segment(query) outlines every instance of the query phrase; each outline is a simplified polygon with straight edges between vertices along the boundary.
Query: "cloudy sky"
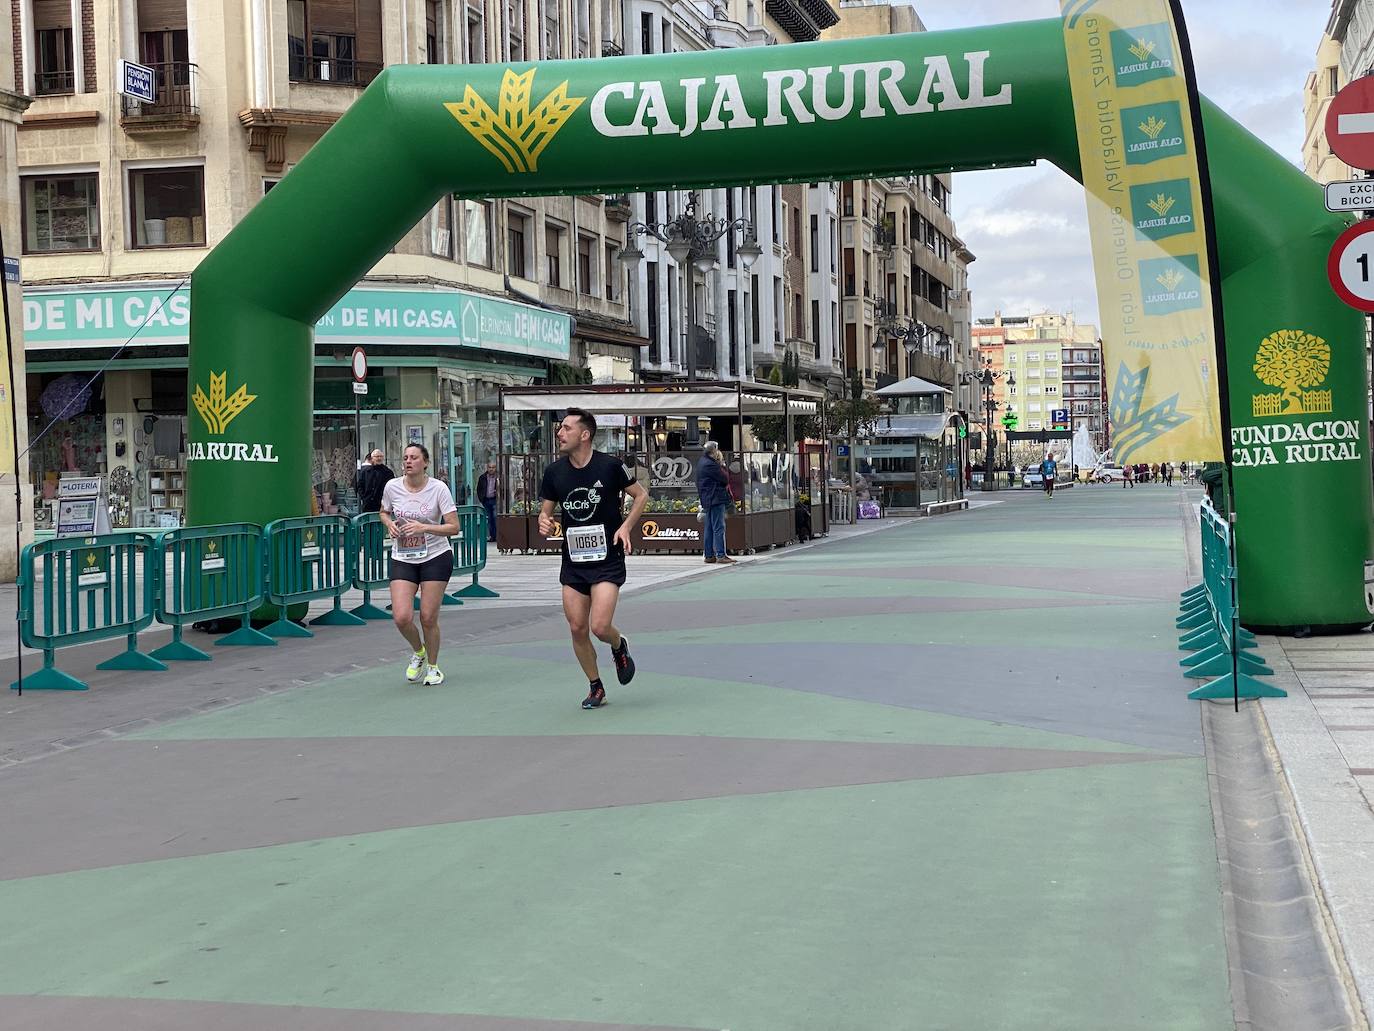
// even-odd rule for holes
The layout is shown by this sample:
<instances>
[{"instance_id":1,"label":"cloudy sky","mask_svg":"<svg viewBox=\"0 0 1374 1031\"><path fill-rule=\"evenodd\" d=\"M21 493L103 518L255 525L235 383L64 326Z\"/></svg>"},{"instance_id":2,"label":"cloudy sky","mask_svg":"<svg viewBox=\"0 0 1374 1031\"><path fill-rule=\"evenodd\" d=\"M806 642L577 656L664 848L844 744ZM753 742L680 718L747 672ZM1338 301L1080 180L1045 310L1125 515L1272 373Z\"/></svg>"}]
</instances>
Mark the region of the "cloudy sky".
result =
<instances>
[{"instance_id":1,"label":"cloudy sky","mask_svg":"<svg viewBox=\"0 0 1374 1031\"><path fill-rule=\"evenodd\" d=\"M952 200L958 232L977 257L970 273L976 317L990 316L996 308L1008 315L1073 309L1080 321L1097 323L1097 305L1082 189L1053 167L1043 164L1034 168L956 174ZM1201 91L1294 164L1299 164L1303 131L1301 94L1331 9L1331 0L1184 0ZM1059 15L1059 0L918 0L914 5L929 30L940 30Z\"/></svg>"}]
</instances>

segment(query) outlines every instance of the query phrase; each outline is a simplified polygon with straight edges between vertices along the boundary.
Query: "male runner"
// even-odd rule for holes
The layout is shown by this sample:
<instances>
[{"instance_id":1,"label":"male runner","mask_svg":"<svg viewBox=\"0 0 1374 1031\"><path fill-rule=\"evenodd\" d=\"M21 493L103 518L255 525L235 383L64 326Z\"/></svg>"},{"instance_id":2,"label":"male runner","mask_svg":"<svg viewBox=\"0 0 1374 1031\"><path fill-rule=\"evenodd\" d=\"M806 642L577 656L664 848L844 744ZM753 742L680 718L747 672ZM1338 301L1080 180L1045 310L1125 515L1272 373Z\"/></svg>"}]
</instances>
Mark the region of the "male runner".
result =
<instances>
[{"instance_id":1,"label":"male runner","mask_svg":"<svg viewBox=\"0 0 1374 1031\"><path fill-rule=\"evenodd\" d=\"M1047 497L1053 497L1057 467L1057 462L1053 453L1047 453L1039 468L1042 478L1042 487Z\"/></svg>"},{"instance_id":2,"label":"male runner","mask_svg":"<svg viewBox=\"0 0 1374 1031\"><path fill-rule=\"evenodd\" d=\"M555 432L561 457L546 469L540 487L539 533L547 538L553 531L555 509L561 505L564 537L560 578L564 611L569 625L575 654L589 681L589 692L581 707L594 710L605 703L605 692L599 674L595 649L588 632L611 646L619 683L628 684L635 674L635 665L629 653L627 640L615 627L613 621L620 588L626 580L625 555L632 551L631 532L649 499L646 488L631 480L623 464L613 456L592 449L597 425L592 413L571 407ZM629 513L621 518L621 494L633 499Z\"/></svg>"}]
</instances>

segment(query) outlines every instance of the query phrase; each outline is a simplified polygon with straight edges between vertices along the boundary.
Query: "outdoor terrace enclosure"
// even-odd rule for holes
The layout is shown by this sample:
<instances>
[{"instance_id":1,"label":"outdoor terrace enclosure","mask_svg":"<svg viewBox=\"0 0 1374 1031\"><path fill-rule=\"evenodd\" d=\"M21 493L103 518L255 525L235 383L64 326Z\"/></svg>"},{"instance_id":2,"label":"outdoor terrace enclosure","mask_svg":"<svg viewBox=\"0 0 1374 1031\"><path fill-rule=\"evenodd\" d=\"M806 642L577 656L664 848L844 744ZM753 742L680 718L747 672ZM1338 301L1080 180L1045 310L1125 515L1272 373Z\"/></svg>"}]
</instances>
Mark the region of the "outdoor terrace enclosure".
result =
<instances>
[{"instance_id":1,"label":"outdoor terrace enclosure","mask_svg":"<svg viewBox=\"0 0 1374 1031\"><path fill-rule=\"evenodd\" d=\"M192 278L190 389L202 401L189 412L189 522L266 521L309 512L313 326L445 192L472 197L598 193L848 179L1048 161L1082 180L1062 22L1051 19L976 29L722 51L513 65L395 66L386 70L292 172L207 257ZM1203 101L1229 353L1230 392L1237 436L1235 484L1243 617L1250 626L1349 625L1371 620L1364 570L1371 555L1371 498L1362 320L1337 300L1325 280L1325 256L1343 224L1324 210L1318 187L1215 107ZM1271 438L1287 424L1250 419L1252 397L1267 390L1252 368L1258 343L1278 330L1302 330L1332 343L1329 382L1347 395L1326 424L1344 426L1357 459L1316 453L1301 462L1249 462L1267 447L1293 446Z\"/></svg>"}]
</instances>

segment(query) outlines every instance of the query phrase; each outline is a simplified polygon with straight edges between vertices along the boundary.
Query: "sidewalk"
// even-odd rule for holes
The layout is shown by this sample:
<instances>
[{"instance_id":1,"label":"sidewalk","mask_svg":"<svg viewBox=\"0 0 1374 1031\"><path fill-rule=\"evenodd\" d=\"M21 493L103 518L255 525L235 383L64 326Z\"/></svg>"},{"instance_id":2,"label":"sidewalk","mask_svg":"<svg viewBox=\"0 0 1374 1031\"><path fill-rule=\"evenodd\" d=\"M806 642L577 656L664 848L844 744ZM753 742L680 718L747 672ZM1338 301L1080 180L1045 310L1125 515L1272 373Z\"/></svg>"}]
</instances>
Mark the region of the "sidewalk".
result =
<instances>
[{"instance_id":1,"label":"sidewalk","mask_svg":"<svg viewBox=\"0 0 1374 1031\"><path fill-rule=\"evenodd\" d=\"M1275 671L1274 682L1289 693L1286 699L1267 699L1260 702L1276 760L1280 765L1306 840L1309 859L1321 888L1327 913L1336 930L1366 1015L1374 1014L1374 814L1369 801L1374 786L1374 634L1367 632L1353 635L1299 639L1260 637L1261 651Z\"/></svg>"}]
</instances>

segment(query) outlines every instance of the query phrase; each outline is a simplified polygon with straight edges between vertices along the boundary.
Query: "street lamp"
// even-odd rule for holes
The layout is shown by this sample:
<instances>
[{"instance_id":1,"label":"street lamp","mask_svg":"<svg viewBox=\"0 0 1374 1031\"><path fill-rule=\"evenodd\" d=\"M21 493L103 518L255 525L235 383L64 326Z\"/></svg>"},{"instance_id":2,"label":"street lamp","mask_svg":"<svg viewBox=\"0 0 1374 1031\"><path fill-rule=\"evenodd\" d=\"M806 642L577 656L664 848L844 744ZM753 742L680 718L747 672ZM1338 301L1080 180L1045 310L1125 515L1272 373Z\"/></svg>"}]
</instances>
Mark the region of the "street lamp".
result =
<instances>
[{"instance_id":1,"label":"street lamp","mask_svg":"<svg viewBox=\"0 0 1374 1031\"><path fill-rule=\"evenodd\" d=\"M983 406L986 416L984 426L985 465L984 490L992 489L995 482L994 473L995 454L992 440L994 421L997 405L993 397L993 391L997 380L1005 378L1008 388L1015 387L1016 383L1014 372L1008 370L1004 372L993 370L990 358L976 381L983 390ZM1012 410L1009 403L1008 410Z\"/></svg>"},{"instance_id":2,"label":"street lamp","mask_svg":"<svg viewBox=\"0 0 1374 1031\"><path fill-rule=\"evenodd\" d=\"M647 235L665 244L667 252L682 269L686 280L684 295L687 341L687 377L690 382L697 380L697 359L695 335L695 271L708 273L716 263L716 242L725 236L738 232L744 236L744 242L735 250L741 266L746 272L762 253L751 221L743 217L730 220L709 214L700 219L696 217L697 193L692 191L682 212L677 218L661 223L633 222L627 228L627 241L618 258L627 268L635 268L645 255L638 245L638 238Z\"/></svg>"}]
</instances>

